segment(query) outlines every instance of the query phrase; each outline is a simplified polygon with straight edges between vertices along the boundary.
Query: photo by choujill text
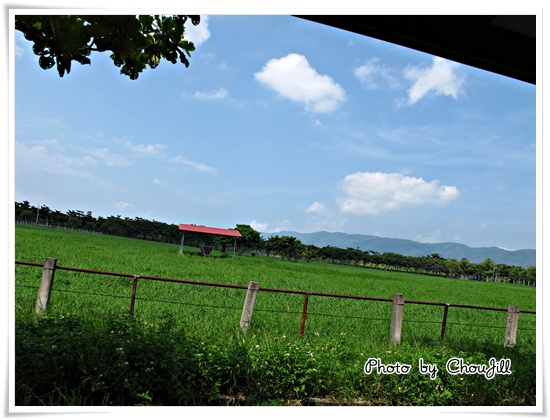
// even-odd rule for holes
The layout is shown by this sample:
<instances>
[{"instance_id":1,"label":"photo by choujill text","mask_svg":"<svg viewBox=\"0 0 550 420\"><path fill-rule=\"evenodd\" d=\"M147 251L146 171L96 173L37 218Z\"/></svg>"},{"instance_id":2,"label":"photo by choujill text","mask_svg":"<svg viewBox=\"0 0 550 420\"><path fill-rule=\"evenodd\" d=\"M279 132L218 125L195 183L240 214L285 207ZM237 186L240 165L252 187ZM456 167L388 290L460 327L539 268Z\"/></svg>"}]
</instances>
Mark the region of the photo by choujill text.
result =
<instances>
[{"instance_id":1,"label":"photo by choujill text","mask_svg":"<svg viewBox=\"0 0 550 420\"><path fill-rule=\"evenodd\" d=\"M446 372L452 375L482 375L488 380L492 379L497 375L511 375L511 360L504 358L497 361L494 357L489 360L487 364L477 364L466 362L461 358L452 358L448 359L445 365ZM411 371L413 365L399 363L383 364L380 358L369 358L364 365L364 373L368 375L373 374L378 374L389 375L393 374L400 375L408 375ZM418 369L421 374L428 375L432 381L437 377L439 370L436 364L425 363L422 357L418 361Z\"/></svg>"}]
</instances>

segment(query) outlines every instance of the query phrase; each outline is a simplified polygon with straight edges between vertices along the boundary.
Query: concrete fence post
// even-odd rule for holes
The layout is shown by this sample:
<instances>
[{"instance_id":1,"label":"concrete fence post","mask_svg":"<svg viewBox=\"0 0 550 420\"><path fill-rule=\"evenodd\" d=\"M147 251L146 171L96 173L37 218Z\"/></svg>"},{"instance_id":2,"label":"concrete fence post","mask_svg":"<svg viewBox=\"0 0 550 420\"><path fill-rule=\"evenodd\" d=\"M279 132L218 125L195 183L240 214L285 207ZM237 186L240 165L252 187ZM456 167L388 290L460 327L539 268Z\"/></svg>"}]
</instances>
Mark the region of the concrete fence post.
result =
<instances>
[{"instance_id":1,"label":"concrete fence post","mask_svg":"<svg viewBox=\"0 0 550 420\"><path fill-rule=\"evenodd\" d=\"M511 347L516 345L518 324L519 318L519 306L509 305L508 308L508 315L506 328L506 332L504 346L507 347Z\"/></svg>"},{"instance_id":2,"label":"concrete fence post","mask_svg":"<svg viewBox=\"0 0 550 420\"><path fill-rule=\"evenodd\" d=\"M240 322L240 326L244 333L248 330L252 317L257 296L259 288L259 283L251 281L249 284L245 300L241 317Z\"/></svg>"},{"instance_id":3,"label":"concrete fence post","mask_svg":"<svg viewBox=\"0 0 550 420\"><path fill-rule=\"evenodd\" d=\"M394 294L393 301L393 306L391 322L390 333L390 342L393 344L400 344L401 340L402 324L403 320L404 302L404 294Z\"/></svg>"},{"instance_id":4,"label":"concrete fence post","mask_svg":"<svg viewBox=\"0 0 550 420\"><path fill-rule=\"evenodd\" d=\"M40 314L46 310L49 304L52 289L56 266L57 259L53 258L46 258L43 267L42 275L37 297L35 309L37 314Z\"/></svg>"}]
</instances>

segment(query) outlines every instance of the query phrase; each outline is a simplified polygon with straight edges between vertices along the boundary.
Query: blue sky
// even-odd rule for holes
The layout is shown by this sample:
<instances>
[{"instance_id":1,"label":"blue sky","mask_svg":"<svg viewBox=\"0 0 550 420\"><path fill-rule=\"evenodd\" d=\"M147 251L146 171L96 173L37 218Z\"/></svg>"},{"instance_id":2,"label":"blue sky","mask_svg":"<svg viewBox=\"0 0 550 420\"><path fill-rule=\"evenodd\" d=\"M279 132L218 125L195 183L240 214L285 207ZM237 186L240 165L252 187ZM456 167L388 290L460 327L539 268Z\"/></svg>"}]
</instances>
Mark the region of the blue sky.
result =
<instances>
[{"instance_id":1,"label":"blue sky","mask_svg":"<svg viewBox=\"0 0 550 420\"><path fill-rule=\"evenodd\" d=\"M536 162L536 86L394 45L285 15L203 15L200 26L188 29L188 38L197 44L188 68L163 61L155 70L148 69L134 81L121 75L105 53L92 55L92 66L73 65L71 73L60 78L55 70L41 70L28 42L17 32L15 38L14 123L15 200L47 205L52 209L92 211L94 216L142 217L169 223L192 223L224 228L246 223L263 233L289 230L301 232L330 231L366 234L428 242L458 242L473 246L498 246L509 249L536 248Z\"/></svg>"}]
</instances>

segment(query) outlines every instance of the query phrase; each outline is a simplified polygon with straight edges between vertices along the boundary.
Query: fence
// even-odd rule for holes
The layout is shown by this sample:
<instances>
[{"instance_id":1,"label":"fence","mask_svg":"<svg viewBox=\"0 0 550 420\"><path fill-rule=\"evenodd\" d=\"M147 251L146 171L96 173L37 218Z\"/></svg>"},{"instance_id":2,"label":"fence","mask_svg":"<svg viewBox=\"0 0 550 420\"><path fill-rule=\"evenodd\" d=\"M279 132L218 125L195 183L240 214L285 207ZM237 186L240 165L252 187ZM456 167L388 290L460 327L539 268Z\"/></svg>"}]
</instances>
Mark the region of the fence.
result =
<instances>
[{"instance_id":1,"label":"fence","mask_svg":"<svg viewBox=\"0 0 550 420\"><path fill-rule=\"evenodd\" d=\"M37 313L43 313L48 307L56 270L64 270L85 273L121 277L132 278L131 292L129 308L129 314L134 314L138 280L147 280L215 287L247 290L240 321L240 328L246 332L251 323L257 296L259 292L294 294L303 295L304 299L299 334L304 335L310 296L321 296L337 298L386 302L393 303L389 336L390 343L400 344L403 321L403 316L405 304L419 305L440 306L444 308L440 334L440 342L444 341L447 324L448 312L450 307L490 311L508 312L504 342L504 346L509 347L516 345L519 317L519 313L536 314L536 311L520 310L518 306L510 305L506 308L498 308L446 303L405 300L403 294L398 293L394 295L393 299L362 296L347 295L305 291L267 288L263 288L256 282L250 282L248 286L225 284L148 276L141 276L133 274L102 271L70 267L57 266L57 260L53 258L46 258L44 264L20 261L15 261L15 264L38 267L42 267L42 276L35 307Z\"/></svg>"}]
</instances>

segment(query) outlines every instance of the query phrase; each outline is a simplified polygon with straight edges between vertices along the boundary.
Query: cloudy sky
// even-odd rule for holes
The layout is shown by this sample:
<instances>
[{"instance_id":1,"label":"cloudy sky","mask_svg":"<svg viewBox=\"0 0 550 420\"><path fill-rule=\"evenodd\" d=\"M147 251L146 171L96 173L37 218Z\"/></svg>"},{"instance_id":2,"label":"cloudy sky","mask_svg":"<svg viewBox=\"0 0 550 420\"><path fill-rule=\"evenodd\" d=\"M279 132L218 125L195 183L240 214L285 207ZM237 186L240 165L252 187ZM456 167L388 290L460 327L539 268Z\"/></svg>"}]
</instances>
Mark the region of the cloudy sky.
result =
<instances>
[{"instance_id":1,"label":"cloudy sky","mask_svg":"<svg viewBox=\"0 0 550 420\"><path fill-rule=\"evenodd\" d=\"M300 232L331 231L367 234L429 242L458 242L473 246L498 246L509 249L536 248L536 86L391 44L284 15L203 15L199 27L189 27L187 35L197 45L188 68L163 61L156 70L147 69L135 82L122 75L106 55L91 55L92 66L73 65L71 73L60 78L55 69L42 71L28 41L15 33L14 127L15 199L60 210L92 211L94 216L140 217L171 223L192 223L224 228L247 223L261 232L296 231Z\"/></svg>"}]
</instances>

